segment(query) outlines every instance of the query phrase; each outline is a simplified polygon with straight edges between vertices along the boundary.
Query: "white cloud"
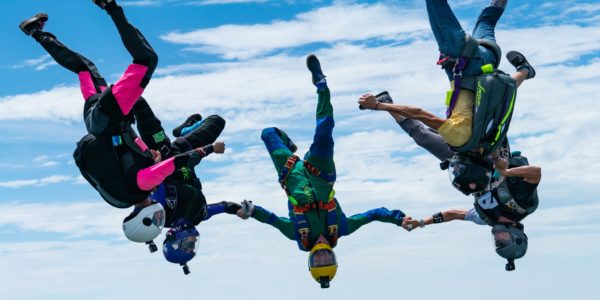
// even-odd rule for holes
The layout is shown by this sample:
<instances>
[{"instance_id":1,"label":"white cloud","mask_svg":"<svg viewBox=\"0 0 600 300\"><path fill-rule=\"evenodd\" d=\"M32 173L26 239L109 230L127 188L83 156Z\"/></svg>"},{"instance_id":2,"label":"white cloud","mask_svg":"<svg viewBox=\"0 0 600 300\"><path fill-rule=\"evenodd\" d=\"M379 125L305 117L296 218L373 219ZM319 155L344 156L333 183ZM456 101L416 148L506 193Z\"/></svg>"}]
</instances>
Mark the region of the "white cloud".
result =
<instances>
[{"instance_id":1,"label":"white cloud","mask_svg":"<svg viewBox=\"0 0 600 300\"><path fill-rule=\"evenodd\" d=\"M69 176L61 175L53 175L38 179L16 180L0 182L0 187L11 188L35 187L41 187L49 185L62 183L65 182L75 182L80 181L78 177Z\"/></svg>"},{"instance_id":2,"label":"white cloud","mask_svg":"<svg viewBox=\"0 0 600 300\"><path fill-rule=\"evenodd\" d=\"M27 68L32 68L37 71L39 71L47 69L48 67L58 65L52 58L49 54L45 54L41 56L40 57L31 59L27 59L21 63L19 64L13 65L10 67L16 69Z\"/></svg>"},{"instance_id":3,"label":"white cloud","mask_svg":"<svg viewBox=\"0 0 600 300\"><path fill-rule=\"evenodd\" d=\"M364 40L376 38L383 39L404 39L420 35L429 26L421 11L405 9L399 7L380 4L366 5L353 5L339 4L328 7L320 8L309 12L298 14L293 21L274 21L270 24L238 25L225 25L215 28L201 29L185 33L173 32L161 37L168 42L188 45L190 50L221 55L228 59L245 59L266 54L279 49L295 47L320 42L332 43L353 40Z\"/></svg>"}]
</instances>

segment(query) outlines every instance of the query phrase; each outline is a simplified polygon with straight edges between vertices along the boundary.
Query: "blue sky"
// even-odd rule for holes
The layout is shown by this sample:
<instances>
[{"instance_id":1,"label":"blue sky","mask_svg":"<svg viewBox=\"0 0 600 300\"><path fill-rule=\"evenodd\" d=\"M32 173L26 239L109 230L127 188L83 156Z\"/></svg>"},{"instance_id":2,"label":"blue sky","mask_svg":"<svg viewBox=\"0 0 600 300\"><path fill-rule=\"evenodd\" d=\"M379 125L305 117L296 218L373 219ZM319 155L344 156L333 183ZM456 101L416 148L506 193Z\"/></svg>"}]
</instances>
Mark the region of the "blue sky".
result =
<instances>
[{"instance_id":1,"label":"blue sky","mask_svg":"<svg viewBox=\"0 0 600 300\"><path fill-rule=\"evenodd\" d=\"M330 290L322 291L306 271L306 255L274 229L254 221L220 215L201 225L201 253L189 264L193 274L187 276L157 253L150 255L144 246L127 242L120 230L121 221L129 212L108 207L80 177L71 157L74 144L85 132L81 119L82 101L75 76L54 63L37 43L17 29L20 21L42 10L51 16L46 28L64 43L93 60L108 81L115 82L130 60L108 16L88 1L0 0L0 31L0 213L0 289L5 299L122 299L137 296L152 299L165 297L278 298L441 297L452 299L491 298L538 299L599 299L600 291L597 287L600 242L597 199L600 163L597 158L600 141L596 129L600 124L600 5L595 1L511 1L498 27L497 38L504 51L519 49L535 65L538 76L522 85L509 135L514 149L522 150L532 163L543 167L539 210L524 222L531 246L526 257L518 261L516 272L504 272L504 262L494 253L488 227L464 223L451 223L408 232L388 224L373 224L341 240L336 250L340 267ZM308 148L314 124L315 93L303 60L309 52L319 55L331 88L336 119L337 196L347 215L382 206L400 209L417 219L441 210L472 207L472 200L453 190L434 158L416 146L385 113L357 110L356 101L361 93L388 90L397 103L419 105L442 116L447 78L434 64L437 53L422 1L241 1L144 0L121 1L131 22L143 32L160 56L159 68L144 94L169 131L193 112L221 115L228 120L222 138L229 147L224 155L210 157L197 168L209 202L251 200L281 215L286 215L285 195L276 182L276 174L259 137L261 128L274 125L287 130L303 152ZM450 2L466 30L470 30L479 11L488 1L458 0ZM504 59L500 67L508 72L513 69Z\"/></svg>"}]
</instances>

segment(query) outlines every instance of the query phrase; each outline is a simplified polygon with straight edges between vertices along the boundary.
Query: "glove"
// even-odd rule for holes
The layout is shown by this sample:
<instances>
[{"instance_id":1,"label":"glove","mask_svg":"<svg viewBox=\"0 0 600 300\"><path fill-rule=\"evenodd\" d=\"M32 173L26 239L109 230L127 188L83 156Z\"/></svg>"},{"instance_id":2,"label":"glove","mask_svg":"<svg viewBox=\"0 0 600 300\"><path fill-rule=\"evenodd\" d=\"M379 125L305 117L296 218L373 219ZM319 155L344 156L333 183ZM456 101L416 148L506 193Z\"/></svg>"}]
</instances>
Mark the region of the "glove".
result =
<instances>
[{"instance_id":1,"label":"glove","mask_svg":"<svg viewBox=\"0 0 600 300\"><path fill-rule=\"evenodd\" d=\"M242 209L242 205L239 204L234 202L226 202L224 201L225 208L225 212L229 214L235 214L239 211L238 210Z\"/></svg>"},{"instance_id":2,"label":"glove","mask_svg":"<svg viewBox=\"0 0 600 300\"><path fill-rule=\"evenodd\" d=\"M241 202L241 209L238 214L239 217L243 219L247 219L252 216L252 214L254 210L254 206L252 202L253 201L245 200Z\"/></svg>"}]
</instances>

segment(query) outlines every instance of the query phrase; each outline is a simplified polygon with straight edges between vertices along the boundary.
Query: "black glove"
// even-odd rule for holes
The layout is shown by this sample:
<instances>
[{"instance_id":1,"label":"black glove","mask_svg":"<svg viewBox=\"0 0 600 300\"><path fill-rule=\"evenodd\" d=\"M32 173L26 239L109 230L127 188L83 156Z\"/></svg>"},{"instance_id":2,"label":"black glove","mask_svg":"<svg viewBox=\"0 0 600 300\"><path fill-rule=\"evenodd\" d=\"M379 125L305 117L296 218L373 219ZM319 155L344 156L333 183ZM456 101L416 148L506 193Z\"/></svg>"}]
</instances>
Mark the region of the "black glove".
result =
<instances>
[{"instance_id":1,"label":"black glove","mask_svg":"<svg viewBox=\"0 0 600 300\"><path fill-rule=\"evenodd\" d=\"M240 204L232 202L225 202L224 200L224 205L226 205L226 207L225 212L229 214L236 214L238 210L242 209L242 207Z\"/></svg>"}]
</instances>

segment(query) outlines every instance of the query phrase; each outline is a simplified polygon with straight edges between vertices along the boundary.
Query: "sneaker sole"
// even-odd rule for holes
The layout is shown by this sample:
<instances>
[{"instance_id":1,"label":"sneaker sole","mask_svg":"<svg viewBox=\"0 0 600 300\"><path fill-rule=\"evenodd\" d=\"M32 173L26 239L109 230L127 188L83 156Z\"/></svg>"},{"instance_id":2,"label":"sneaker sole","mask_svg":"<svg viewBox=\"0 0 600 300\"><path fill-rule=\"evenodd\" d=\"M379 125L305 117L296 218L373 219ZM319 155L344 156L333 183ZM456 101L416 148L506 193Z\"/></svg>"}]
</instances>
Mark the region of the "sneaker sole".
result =
<instances>
[{"instance_id":1,"label":"sneaker sole","mask_svg":"<svg viewBox=\"0 0 600 300\"><path fill-rule=\"evenodd\" d=\"M31 33L28 33L25 29L26 26L31 23L36 21L47 22L48 18L48 14L44 13L39 13L34 16L24 21L19 24L19 28L26 34L28 35Z\"/></svg>"}]
</instances>

